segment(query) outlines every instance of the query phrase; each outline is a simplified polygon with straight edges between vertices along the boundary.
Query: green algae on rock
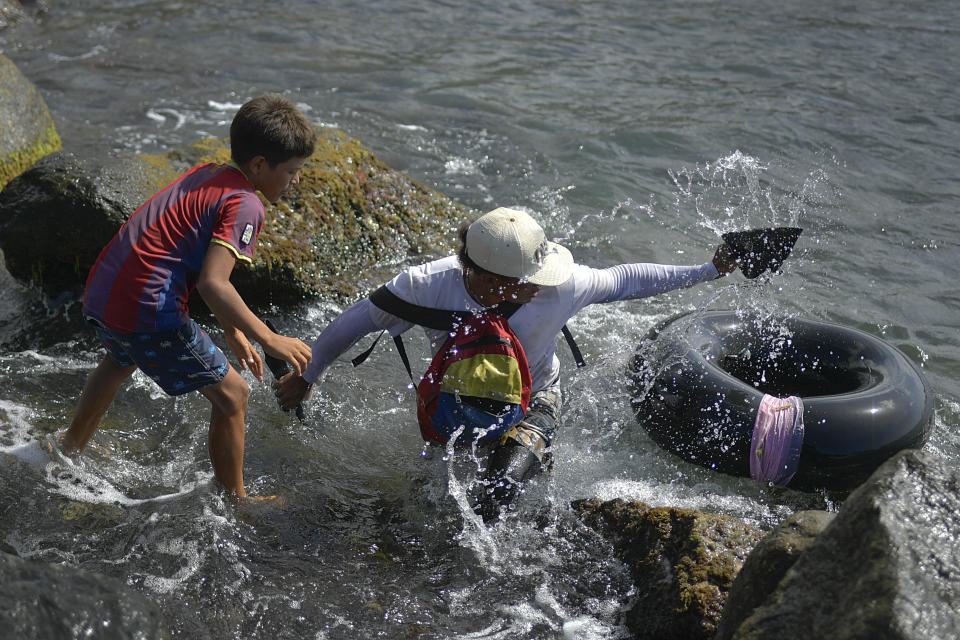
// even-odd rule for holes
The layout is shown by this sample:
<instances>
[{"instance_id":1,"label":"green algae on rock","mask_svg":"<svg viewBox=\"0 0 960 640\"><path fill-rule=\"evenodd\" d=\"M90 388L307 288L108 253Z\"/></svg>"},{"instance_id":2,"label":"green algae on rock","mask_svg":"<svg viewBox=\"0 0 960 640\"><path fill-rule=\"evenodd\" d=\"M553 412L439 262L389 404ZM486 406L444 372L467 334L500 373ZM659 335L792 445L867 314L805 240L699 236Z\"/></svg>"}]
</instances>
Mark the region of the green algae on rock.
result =
<instances>
[{"instance_id":1,"label":"green algae on rock","mask_svg":"<svg viewBox=\"0 0 960 640\"><path fill-rule=\"evenodd\" d=\"M0 150L0 191L11 180L23 172L41 158L62 148L62 144L47 105L33 84L24 76L10 59L0 53Z\"/></svg>"},{"instance_id":2,"label":"green algae on rock","mask_svg":"<svg viewBox=\"0 0 960 640\"><path fill-rule=\"evenodd\" d=\"M449 251L455 228L468 213L468 209L378 161L360 142L335 129L318 129L318 147L301 172L301 180L275 206L265 202L267 214L251 266L238 265L231 279L251 307L290 304L320 297L345 302L363 293L364 283L397 261ZM0 195L0 249L5 250L10 273L20 280L37 282L49 296L81 292L86 276L100 250L137 207L195 163L229 161L229 144L216 139L204 139L187 148L160 155L120 155L106 159L86 159L54 153L11 182Z\"/></svg>"},{"instance_id":3,"label":"green algae on rock","mask_svg":"<svg viewBox=\"0 0 960 640\"><path fill-rule=\"evenodd\" d=\"M466 208L382 163L358 141L336 129L320 128L316 150L300 172L300 180L275 206L265 202L267 215L251 268L237 268L232 279L251 304L284 304L318 297L348 301L359 293L358 280L379 264L401 262L409 257L436 253L449 248L456 227L468 213ZM170 160L186 166L205 161L224 162L230 160L228 143L209 138L190 148L170 154Z\"/></svg>"}]
</instances>

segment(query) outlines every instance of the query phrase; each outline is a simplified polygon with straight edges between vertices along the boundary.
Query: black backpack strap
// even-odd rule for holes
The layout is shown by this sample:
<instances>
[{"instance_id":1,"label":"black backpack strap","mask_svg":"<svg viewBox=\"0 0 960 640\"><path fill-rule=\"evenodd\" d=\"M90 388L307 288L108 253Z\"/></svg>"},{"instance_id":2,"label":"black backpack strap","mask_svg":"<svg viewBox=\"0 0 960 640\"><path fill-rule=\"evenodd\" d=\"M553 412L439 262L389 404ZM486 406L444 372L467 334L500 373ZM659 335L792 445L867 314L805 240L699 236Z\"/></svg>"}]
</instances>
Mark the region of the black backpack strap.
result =
<instances>
[{"instance_id":1,"label":"black backpack strap","mask_svg":"<svg viewBox=\"0 0 960 640\"><path fill-rule=\"evenodd\" d=\"M404 301L393 293L384 284L368 296L372 303L380 309L409 322L432 329L449 331L463 320L466 313L425 307ZM412 372L412 368L401 337L397 335L393 339L398 352L411 380L415 382ZM352 364L356 367L363 363L371 354L384 332L381 332L371 346L352 360Z\"/></svg>"},{"instance_id":2,"label":"black backpack strap","mask_svg":"<svg viewBox=\"0 0 960 640\"><path fill-rule=\"evenodd\" d=\"M402 361L412 381L414 380L410 363L401 336L397 335L393 339ZM365 362L372 353L385 331L381 331L369 348L351 360L354 368Z\"/></svg>"},{"instance_id":3,"label":"black backpack strap","mask_svg":"<svg viewBox=\"0 0 960 640\"><path fill-rule=\"evenodd\" d=\"M394 294L384 285L370 294L369 298L373 304L382 310L409 322L437 330L451 330L470 312L461 312L425 307L407 302Z\"/></svg>"},{"instance_id":4,"label":"black backpack strap","mask_svg":"<svg viewBox=\"0 0 960 640\"><path fill-rule=\"evenodd\" d=\"M374 341L369 348L351 360L354 367L356 367L363 363L369 357L383 335L385 331L381 331L381 332Z\"/></svg>"},{"instance_id":5,"label":"black backpack strap","mask_svg":"<svg viewBox=\"0 0 960 640\"><path fill-rule=\"evenodd\" d=\"M411 366L401 336L397 334L393 339L398 352L409 376L415 387L416 387L416 381L413 376Z\"/></svg>"},{"instance_id":6,"label":"black backpack strap","mask_svg":"<svg viewBox=\"0 0 960 640\"><path fill-rule=\"evenodd\" d=\"M522 306L520 303L505 301L492 308L492 311L508 319Z\"/></svg>"},{"instance_id":7,"label":"black backpack strap","mask_svg":"<svg viewBox=\"0 0 960 640\"><path fill-rule=\"evenodd\" d=\"M380 309L409 322L437 330L451 331L470 312L462 312L425 307L402 300L383 285L368 296L371 302ZM568 327L564 324L562 331L578 368L584 367L586 363ZM494 307L493 311L509 319L522 305L515 302L504 302ZM395 344L410 378L413 380L412 370L400 335L394 337ZM355 367L362 363L369 357L383 333L381 333L370 347L351 361Z\"/></svg>"},{"instance_id":8,"label":"black backpack strap","mask_svg":"<svg viewBox=\"0 0 960 640\"><path fill-rule=\"evenodd\" d=\"M562 332L566 340L571 351L577 366L579 368L586 366L586 364L581 352L575 341L571 331L569 329L565 323L562 328Z\"/></svg>"}]
</instances>

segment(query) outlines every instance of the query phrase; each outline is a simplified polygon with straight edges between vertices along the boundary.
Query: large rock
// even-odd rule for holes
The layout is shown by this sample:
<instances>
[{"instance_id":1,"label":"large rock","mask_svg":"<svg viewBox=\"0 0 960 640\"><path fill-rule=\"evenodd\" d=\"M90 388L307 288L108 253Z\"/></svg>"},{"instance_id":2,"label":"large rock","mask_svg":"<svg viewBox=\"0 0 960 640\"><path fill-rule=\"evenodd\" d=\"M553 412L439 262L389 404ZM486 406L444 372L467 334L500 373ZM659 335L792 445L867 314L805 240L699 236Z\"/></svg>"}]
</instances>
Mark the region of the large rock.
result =
<instances>
[{"instance_id":1,"label":"large rock","mask_svg":"<svg viewBox=\"0 0 960 640\"><path fill-rule=\"evenodd\" d=\"M925 640L956 637L960 622L960 472L954 464L928 453L908 449L891 458L848 498L834 519L793 565L767 600L741 623L732 637L737 640L830 638L836 640L873 638Z\"/></svg>"},{"instance_id":2,"label":"large rock","mask_svg":"<svg viewBox=\"0 0 960 640\"><path fill-rule=\"evenodd\" d=\"M267 219L257 245L254 263L249 269L239 264L234 273L234 283L251 306L291 303L318 297L346 300L360 293L362 279L384 263L401 261L412 255L433 254L448 250L456 226L468 211L458 204L381 163L357 141L334 129L320 129L317 150L301 171L301 181L279 204L267 207ZM209 161L226 162L229 158L229 147L220 140L204 140L191 147L160 156L123 155L101 160L58 154L46 158L14 180L0 194L0 250L4 250L9 272L21 281L38 283L48 295L79 294L98 252L139 205L195 163Z\"/></svg>"},{"instance_id":3,"label":"large rock","mask_svg":"<svg viewBox=\"0 0 960 640\"><path fill-rule=\"evenodd\" d=\"M81 570L22 559L0 551L0 636L22 640L48 640L54 638L96 638L106 640L121 640L145 638L170 638L159 607L142 595L115 579Z\"/></svg>"},{"instance_id":4,"label":"large rock","mask_svg":"<svg viewBox=\"0 0 960 640\"><path fill-rule=\"evenodd\" d=\"M47 106L33 84L27 80L12 61L0 53L0 191L11 180L46 155L61 149L61 141ZM19 8L18 4L0 5L0 21L10 19Z\"/></svg>"},{"instance_id":5,"label":"large rock","mask_svg":"<svg viewBox=\"0 0 960 640\"><path fill-rule=\"evenodd\" d=\"M572 504L585 522L608 537L631 570L636 587L636 599L626 616L626 624L637 639L661 640L665 638L711 639L719 623L729 590L746 557L762 535L759 530L735 518L687 509L648 506L642 503L617 500L602 502L583 500Z\"/></svg>"},{"instance_id":6,"label":"large rock","mask_svg":"<svg viewBox=\"0 0 960 640\"><path fill-rule=\"evenodd\" d=\"M743 620L768 598L788 570L834 518L835 514L830 512L809 510L795 513L782 522L760 541L750 553L734 581L714 640L728 640Z\"/></svg>"},{"instance_id":7,"label":"large rock","mask_svg":"<svg viewBox=\"0 0 960 640\"><path fill-rule=\"evenodd\" d=\"M39 283L48 295L56 296L66 291L74 293L81 291L90 267L103 247L136 207L152 195L154 187L163 180L154 166L135 157L111 158L104 163L81 160L70 154L58 152L45 157L10 183L0 194L0 249L4 252L8 270L17 280Z\"/></svg>"},{"instance_id":8,"label":"large rock","mask_svg":"<svg viewBox=\"0 0 960 640\"><path fill-rule=\"evenodd\" d=\"M96 638L106 640L118 640L169 637L163 613L155 602L117 579L72 567L50 564L18 557L14 548L8 544L0 544L0 638L15 638L19 640L50 640L56 638ZM21 539L36 523L38 515L45 511L62 519L64 528L70 518L77 527L94 523L96 518L113 522L124 510L112 505L94 505L70 501L50 495L33 466L18 458L0 451L0 540ZM78 532L75 539L81 540L82 533Z\"/></svg>"}]
</instances>

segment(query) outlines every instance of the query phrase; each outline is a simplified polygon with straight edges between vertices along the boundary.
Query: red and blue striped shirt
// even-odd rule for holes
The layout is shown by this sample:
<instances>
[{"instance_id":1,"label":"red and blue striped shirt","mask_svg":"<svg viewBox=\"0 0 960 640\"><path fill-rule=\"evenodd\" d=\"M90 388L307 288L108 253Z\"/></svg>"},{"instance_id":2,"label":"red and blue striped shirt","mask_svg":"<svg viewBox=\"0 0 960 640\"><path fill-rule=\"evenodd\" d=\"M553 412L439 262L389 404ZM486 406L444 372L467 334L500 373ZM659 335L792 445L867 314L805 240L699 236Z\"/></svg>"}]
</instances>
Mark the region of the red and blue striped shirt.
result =
<instances>
[{"instance_id":1,"label":"red and blue striped shirt","mask_svg":"<svg viewBox=\"0 0 960 640\"><path fill-rule=\"evenodd\" d=\"M151 198L130 217L100 254L89 274L84 295L83 313L115 331L127 333L164 331L177 328L188 320L188 299L197 282L209 245L213 242L229 248L239 260L251 262L256 241L265 218L264 206L246 178L236 167L210 163L196 166Z\"/></svg>"}]
</instances>

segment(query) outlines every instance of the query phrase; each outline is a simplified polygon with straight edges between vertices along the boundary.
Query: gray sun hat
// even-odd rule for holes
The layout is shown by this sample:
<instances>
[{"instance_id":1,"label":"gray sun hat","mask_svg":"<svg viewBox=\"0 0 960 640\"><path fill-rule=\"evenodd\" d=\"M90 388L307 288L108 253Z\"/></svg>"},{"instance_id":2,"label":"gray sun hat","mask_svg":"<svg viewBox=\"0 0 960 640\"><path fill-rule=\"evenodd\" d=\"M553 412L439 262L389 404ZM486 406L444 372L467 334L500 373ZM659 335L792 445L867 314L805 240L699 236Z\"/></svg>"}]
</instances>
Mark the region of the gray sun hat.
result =
<instances>
[{"instance_id":1,"label":"gray sun hat","mask_svg":"<svg viewBox=\"0 0 960 640\"><path fill-rule=\"evenodd\" d=\"M574 262L570 251L561 245L548 241L541 226L529 215L521 211L501 207L484 214L469 226L466 235L466 253L472 261L485 270L504 276L518 278L522 281L543 286L557 286L567 281L573 273Z\"/></svg>"}]
</instances>

